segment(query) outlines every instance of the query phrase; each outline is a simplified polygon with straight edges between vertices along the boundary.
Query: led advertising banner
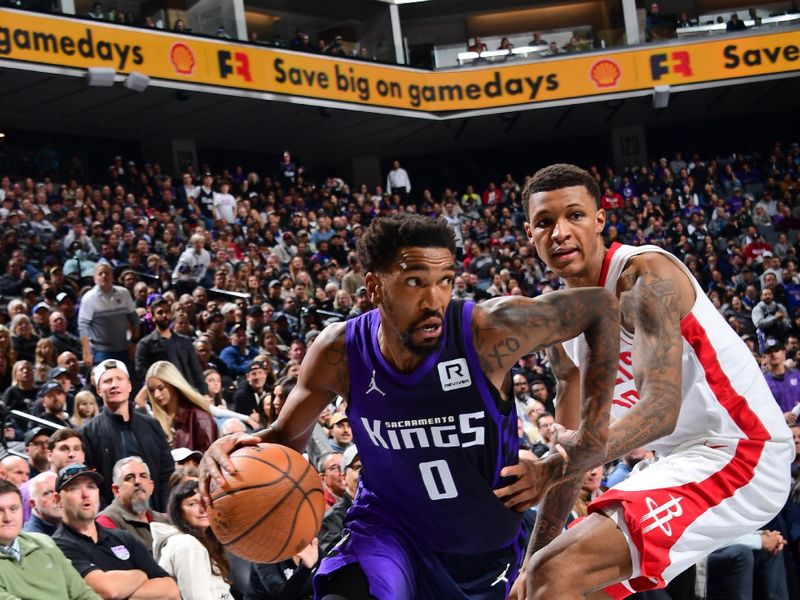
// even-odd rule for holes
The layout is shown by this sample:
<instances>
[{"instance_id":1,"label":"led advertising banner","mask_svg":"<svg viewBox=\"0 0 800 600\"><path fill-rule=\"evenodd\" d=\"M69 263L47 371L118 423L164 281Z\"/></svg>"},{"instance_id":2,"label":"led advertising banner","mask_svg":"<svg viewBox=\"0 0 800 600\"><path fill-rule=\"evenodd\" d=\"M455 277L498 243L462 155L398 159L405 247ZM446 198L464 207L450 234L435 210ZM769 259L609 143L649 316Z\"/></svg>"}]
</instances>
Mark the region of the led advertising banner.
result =
<instances>
[{"instance_id":1,"label":"led advertising banner","mask_svg":"<svg viewBox=\"0 0 800 600\"><path fill-rule=\"evenodd\" d=\"M158 80L196 84L345 103L436 114L516 106L652 89L656 86L694 84L796 71L800 68L800 30L739 36L719 36L703 41L691 40L680 45L652 46L588 54L571 54L521 63L492 64L477 68L431 71L280 50L226 40L185 36L159 30L129 28L101 22L0 9L0 59L74 68L109 67L120 73L140 72Z\"/></svg>"}]
</instances>

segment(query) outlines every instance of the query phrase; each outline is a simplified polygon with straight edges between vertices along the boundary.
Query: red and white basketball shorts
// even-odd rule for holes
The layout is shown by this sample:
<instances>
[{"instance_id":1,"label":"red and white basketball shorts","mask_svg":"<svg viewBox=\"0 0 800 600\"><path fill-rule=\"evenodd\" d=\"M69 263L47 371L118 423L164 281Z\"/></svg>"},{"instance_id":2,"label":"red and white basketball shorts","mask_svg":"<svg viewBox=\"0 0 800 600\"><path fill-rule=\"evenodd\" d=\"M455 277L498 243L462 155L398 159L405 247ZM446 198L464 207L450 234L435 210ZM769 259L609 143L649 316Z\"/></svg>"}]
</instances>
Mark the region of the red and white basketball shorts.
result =
<instances>
[{"instance_id":1,"label":"red and white basketball shorts","mask_svg":"<svg viewBox=\"0 0 800 600\"><path fill-rule=\"evenodd\" d=\"M663 588L673 578L716 549L729 545L742 535L755 532L774 517L786 503L790 489L790 464L794 455L794 445L787 442L723 439L717 438L677 450L634 474L590 503L589 512L601 512L616 520L628 540L633 561L633 574L629 580L609 586L603 590L613 598L623 598L635 592Z\"/></svg>"}]
</instances>

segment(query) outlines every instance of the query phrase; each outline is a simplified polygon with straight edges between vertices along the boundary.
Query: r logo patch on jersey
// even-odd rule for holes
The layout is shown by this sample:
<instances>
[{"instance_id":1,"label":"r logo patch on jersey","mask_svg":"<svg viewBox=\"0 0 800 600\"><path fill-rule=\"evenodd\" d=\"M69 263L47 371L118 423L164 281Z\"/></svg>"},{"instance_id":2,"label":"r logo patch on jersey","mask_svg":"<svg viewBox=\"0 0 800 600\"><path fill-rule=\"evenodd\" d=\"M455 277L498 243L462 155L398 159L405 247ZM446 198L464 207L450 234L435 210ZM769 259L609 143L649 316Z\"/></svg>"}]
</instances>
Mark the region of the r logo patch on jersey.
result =
<instances>
[{"instance_id":1,"label":"r logo patch on jersey","mask_svg":"<svg viewBox=\"0 0 800 600\"><path fill-rule=\"evenodd\" d=\"M470 386L471 384L471 378L466 359L462 358L458 358L450 361L439 363L437 366L440 378L442 389L448 391Z\"/></svg>"}]
</instances>

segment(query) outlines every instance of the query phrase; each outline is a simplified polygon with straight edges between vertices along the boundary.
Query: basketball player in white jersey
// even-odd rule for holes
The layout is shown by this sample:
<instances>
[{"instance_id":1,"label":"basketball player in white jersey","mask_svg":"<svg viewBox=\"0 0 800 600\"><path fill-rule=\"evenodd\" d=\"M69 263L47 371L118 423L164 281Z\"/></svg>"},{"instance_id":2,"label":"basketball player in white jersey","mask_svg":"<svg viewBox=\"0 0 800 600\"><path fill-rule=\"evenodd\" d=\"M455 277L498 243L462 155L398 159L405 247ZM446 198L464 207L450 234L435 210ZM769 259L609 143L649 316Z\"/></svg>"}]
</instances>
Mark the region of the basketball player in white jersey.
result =
<instances>
[{"instance_id":1,"label":"basketball player in white jersey","mask_svg":"<svg viewBox=\"0 0 800 600\"><path fill-rule=\"evenodd\" d=\"M572 287L604 286L620 298L621 322L619 363L606 458L612 460L640 446L654 450L658 459L591 503L588 517L561 535L564 523L582 483L569 466L578 436L574 429L592 430L579 403L577 373L585 343L579 337L548 351L559 385L556 421L568 429L558 437L559 451L538 462L527 461L505 468L501 475L520 477L519 481L496 492L508 505L522 511L543 498L524 567L509 597L534 599L621 598L638 591L660 588L706 555L767 523L784 506L790 487L789 465L795 455L791 434L750 351L713 306L687 269L670 254L655 246L605 246L601 236L605 223L598 185L590 175L577 167L561 164L541 169L527 184L522 196L527 216L526 231L541 259Z\"/></svg>"}]
</instances>

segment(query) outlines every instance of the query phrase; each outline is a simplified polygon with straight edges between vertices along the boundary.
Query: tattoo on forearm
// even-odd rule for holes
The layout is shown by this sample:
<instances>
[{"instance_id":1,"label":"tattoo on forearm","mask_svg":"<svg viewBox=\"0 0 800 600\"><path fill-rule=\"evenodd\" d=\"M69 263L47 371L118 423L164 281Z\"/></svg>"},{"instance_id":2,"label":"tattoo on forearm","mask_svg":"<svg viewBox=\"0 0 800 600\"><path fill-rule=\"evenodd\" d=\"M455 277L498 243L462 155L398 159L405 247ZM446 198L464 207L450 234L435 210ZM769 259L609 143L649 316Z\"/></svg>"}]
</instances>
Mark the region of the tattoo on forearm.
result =
<instances>
[{"instance_id":1,"label":"tattoo on forearm","mask_svg":"<svg viewBox=\"0 0 800 600\"><path fill-rule=\"evenodd\" d=\"M548 544L561 533L581 489L582 478L576 478L564 482L555 486L548 492L540 506L533 532L526 555L526 560L534 553Z\"/></svg>"},{"instance_id":2,"label":"tattoo on forearm","mask_svg":"<svg viewBox=\"0 0 800 600\"><path fill-rule=\"evenodd\" d=\"M672 280L663 278L657 274L646 271L638 274L634 284L632 278L627 280L630 291L622 294L621 311L625 322L634 327L635 331L632 353L636 386L641 400L624 417L613 424L606 457L612 459L670 433L680 409L683 341L680 329L681 314L679 296Z\"/></svg>"},{"instance_id":3,"label":"tattoo on forearm","mask_svg":"<svg viewBox=\"0 0 800 600\"><path fill-rule=\"evenodd\" d=\"M514 337L507 337L494 344L488 356L495 361L498 369L503 369L505 364L503 359L508 358L518 351L521 346L520 341Z\"/></svg>"},{"instance_id":4,"label":"tattoo on forearm","mask_svg":"<svg viewBox=\"0 0 800 600\"><path fill-rule=\"evenodd\" d=\"M348 393L349 389L349 368L347 360L347 355L344 337L342 334L341 338L332 343L325 351L324 356L325 362L336 371L336 381L338 388L336 392L343 395Z\"/></svg>"}]
</instances>

